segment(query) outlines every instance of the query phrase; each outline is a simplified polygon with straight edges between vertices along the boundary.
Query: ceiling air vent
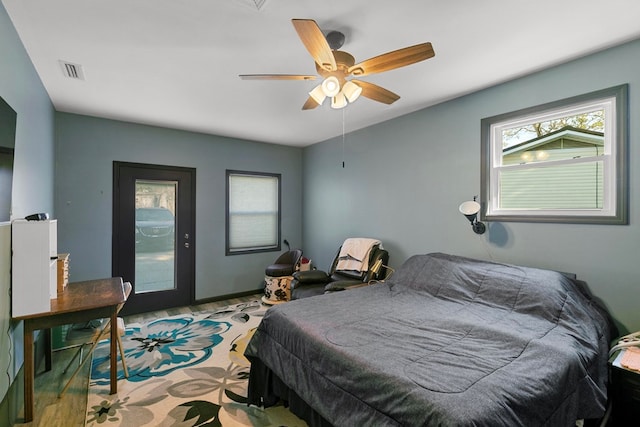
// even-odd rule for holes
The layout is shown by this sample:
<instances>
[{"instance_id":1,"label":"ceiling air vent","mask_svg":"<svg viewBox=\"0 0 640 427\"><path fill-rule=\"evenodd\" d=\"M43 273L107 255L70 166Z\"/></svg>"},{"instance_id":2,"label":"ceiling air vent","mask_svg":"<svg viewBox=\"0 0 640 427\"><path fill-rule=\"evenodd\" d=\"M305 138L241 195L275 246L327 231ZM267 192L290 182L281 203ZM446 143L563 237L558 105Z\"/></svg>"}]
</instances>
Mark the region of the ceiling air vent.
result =
<instances>
[{"instance_id":1,"label":"ceiling air vent","mask_svg":"<svg viewBox=\"0 0 640 427\"><path fill-rule=\"evenodd\" d=\"M251 6L253 9L254 7L258 10L261 10L263 6L267 1L268 0L236 0L243 4Z\"/></svg>"},{"instance_id":2,"label":"ceiling air vent","mask_svg":"<svg viewBox=\"0 0 640 427\"><path fill-rule=\"evenodd\" d=\"M72 63L65 61L60 60L61 67L64 74L68 78L80 80L84 80L84 75L83 70L81 65Z\"/></svg>"}]
</instances>

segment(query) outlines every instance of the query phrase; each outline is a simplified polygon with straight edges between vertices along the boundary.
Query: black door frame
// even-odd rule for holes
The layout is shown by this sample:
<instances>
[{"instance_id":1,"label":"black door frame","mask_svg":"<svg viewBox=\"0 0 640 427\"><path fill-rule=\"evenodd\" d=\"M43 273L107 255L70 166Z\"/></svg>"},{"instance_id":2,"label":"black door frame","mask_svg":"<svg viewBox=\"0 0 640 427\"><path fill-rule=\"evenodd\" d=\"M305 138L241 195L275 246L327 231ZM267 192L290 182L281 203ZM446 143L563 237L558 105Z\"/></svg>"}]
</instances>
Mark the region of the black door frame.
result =
<instances>
[{"instance_id":1,"label":"black door frame","mask_svg":"<svg viewBox=\"0 0 640 427\"><path fill-rule=\"evenodd\" d=\"M112 275L122 277L124 281L130 281L134 287L128 301L122 309L122 314L126 315L193 304L195 300L195 259L196 241L195 236L196 174L195 168L113 161ZM122 179L133 179L133 185L136 179L163 180L178 181L178 189L176 202L177 216L175 235L176 289L135 294L135 206L124 206L127 194L122 195L136 185L126 187L127 183L123 183ZM133 176L137 172L129 173L127 172L140 170L140 176ZM129 199L135 203L135 196Z\"/></svg>"}]
</instances>

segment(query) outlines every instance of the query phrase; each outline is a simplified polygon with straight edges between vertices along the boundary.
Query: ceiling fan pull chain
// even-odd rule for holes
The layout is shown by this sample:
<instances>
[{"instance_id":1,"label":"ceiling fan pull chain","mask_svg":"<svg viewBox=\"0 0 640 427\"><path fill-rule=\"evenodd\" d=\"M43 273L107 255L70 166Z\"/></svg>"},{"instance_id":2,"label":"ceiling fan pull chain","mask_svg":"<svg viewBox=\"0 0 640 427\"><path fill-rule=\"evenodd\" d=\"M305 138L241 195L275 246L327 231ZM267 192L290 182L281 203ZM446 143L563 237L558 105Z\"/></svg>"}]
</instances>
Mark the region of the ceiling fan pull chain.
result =
<instances>
[{"instance_id":1,"label":"ceiling fan pull chain","mask_svg":"<svg viewBox=\"0 0 640 427\"><path fill-rule=\"evenodd\" d=\"M342 155L343 161L342 159L342 164L343 170L345 167L345 116L346 112L344 108L342 110Z\"/></svg>"}]
</instances>

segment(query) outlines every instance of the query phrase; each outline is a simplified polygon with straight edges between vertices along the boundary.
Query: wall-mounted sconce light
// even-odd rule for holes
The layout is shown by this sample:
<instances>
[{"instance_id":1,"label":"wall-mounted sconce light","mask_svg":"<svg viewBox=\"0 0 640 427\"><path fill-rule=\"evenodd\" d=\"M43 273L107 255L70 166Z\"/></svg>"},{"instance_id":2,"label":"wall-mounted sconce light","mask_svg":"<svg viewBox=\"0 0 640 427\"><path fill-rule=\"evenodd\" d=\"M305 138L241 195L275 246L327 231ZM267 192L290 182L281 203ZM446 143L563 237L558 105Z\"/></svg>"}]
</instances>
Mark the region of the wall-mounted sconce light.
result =
<instances>
[{"instance_id":1,"label":"wall-mounted sconce light","mask_svg":"<svg viewBox=\"0 0 640 427\"><path fill-rule=\"evenodd\" d=\"M477 220L477 215L480 210L480 204L476 200L475 196L472 201L468 201L464 202L459 206L459 210L470 222L472 226L473 231L477 234L483 234L486 230L485 224Z\"/></svg>"}]
</instances>

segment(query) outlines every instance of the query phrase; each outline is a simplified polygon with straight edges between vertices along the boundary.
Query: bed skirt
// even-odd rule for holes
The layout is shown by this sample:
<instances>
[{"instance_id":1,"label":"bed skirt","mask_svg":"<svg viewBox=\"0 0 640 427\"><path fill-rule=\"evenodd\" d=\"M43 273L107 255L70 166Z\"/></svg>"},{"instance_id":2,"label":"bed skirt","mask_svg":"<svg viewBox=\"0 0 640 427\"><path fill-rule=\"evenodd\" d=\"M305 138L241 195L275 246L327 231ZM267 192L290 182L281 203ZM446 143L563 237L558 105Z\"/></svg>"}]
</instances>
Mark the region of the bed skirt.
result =
<instances>
[{"instance_id":1,"label":"bed skirt","mask_svg":"<svg viewBox=\"0 0 640 427\"><path fill-rule=\"evenodd\" d=\"M248 404L266 408L283 401L285 406L293 413L300 418L306 421L309 427L332 427L332 424L327 421L311 407L281 380L273 371L263 364L261 360L251 357L251 365L248 389Z\"/></svg>"}]
</instances>

